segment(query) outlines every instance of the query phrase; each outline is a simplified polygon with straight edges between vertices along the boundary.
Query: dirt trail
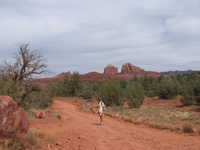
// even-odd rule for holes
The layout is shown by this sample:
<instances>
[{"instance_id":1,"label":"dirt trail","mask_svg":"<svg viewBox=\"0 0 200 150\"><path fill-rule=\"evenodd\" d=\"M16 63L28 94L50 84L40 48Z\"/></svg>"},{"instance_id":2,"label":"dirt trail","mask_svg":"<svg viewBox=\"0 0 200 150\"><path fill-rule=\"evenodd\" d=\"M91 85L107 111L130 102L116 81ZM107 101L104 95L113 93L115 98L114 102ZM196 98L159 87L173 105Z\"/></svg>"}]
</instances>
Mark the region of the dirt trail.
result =
<instances>
[{"instance_id":1,"label":"dirt trail","mask_svg":"<svg viewBox=\"0 0 200 150\"><path fill-rule=\"evenodd\" d=\"M200 150L200 136L194 136L182 134L178 134L170 131L154 129L143 126L136 125L113 119L109 117L105 117L105 123L102 127L97 124L98 120L97 116L93 114L81 112L78 108L69 101L55 100L53 106L53 108L60 112L62 116L62 120L51 120L47 119L45 120L35 121L32 126L55 136L58 142L58 145L51 148L44 148L42 149L63 150Z\"/></svg>"}]
</instances>

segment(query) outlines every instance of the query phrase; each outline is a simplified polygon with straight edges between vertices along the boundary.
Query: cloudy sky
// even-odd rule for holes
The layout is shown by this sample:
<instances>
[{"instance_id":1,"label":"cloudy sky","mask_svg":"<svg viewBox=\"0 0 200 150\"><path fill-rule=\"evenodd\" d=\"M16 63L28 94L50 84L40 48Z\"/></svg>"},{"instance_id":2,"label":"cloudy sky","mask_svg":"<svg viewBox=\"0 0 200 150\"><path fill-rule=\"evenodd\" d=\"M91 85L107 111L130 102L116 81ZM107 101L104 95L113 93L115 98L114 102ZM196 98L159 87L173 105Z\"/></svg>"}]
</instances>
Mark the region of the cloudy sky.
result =
<instances>
[{"instance_id":1,"label":"cloudy sky","mask_svg":"<svg viewBox=\"0 0 200 150\"><path fill-rule=\"evenodd\" d=\"M82 73L93 71L97 71L102 72L104 67L108 64L112 64L118 67L127 62L137 65L147 70L160 71L177 70L200 69L200 0L17 0L0 0L0 61L11 58L20 44L30 42L31 48L40 50L46 58L50 70L55 74L66 71L78 71Z\"/></svg>"}]
</instances>

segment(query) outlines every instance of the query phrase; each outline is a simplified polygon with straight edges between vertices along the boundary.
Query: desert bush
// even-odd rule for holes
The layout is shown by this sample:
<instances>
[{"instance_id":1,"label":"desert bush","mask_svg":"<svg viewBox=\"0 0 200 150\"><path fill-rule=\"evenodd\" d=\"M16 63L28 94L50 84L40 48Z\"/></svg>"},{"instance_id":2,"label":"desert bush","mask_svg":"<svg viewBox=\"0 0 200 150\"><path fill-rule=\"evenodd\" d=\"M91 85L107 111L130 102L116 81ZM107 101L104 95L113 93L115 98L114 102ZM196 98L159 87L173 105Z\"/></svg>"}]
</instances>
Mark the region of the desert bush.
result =
<instances>
[{"instance_id":1,"label":"desert bush","mask_svg":"<svg viewBox=\"0 0 200 150\"><path fill-rule=\"evenodd\" d=\"M85 99L89 99L92 98L93 94L93 92L88 90L84 90L80 92L82 93L79 94L79 97L81 97Z\"/></svg>"},{"instance_id":2,"label":"desert bush","mask_svg":"<svg viewBox=\"0 0 200 150\"><path fill-rule=\"evenodd\" d=\"M25 150L25 146L20 140L13 138L14 139L9 139L4 142L2 147L6 149L13 150Z\"/></svg>"},{"instance_id":3,"label":"desert bush","mask_svg":"<svg viewBox=\"0 0 200 150\"><path fill-rule=\"evenodd\" d=\"M138 108L143 104L144 96L144 91L142 87L139 83L135 82L130 82L125 91L124 92L124 96L126 99L130 107L133 107Z\"/></svg>"},{"instance_id":4,"label":"desert bush","mask_svg":"<svg viewBox=\"0 0 200 150\"><path fill-rule=\"evenodd\" d=\"M98 92L99 97L107 104L105 105L111 106L115 105L117 106L121 106L126 102L128 103L130 107L139 107L142 105L144 98L144 91L141 85L141 84L138 83L133 81L127 82L125 85L127 86L124 86L124 83L120 82L112 81L108 81L102 84L101 85Z\"/></svg>"},{"instance_id":5,"label":"desert bush","mask_svg":"<svg viewBox=\"0 0 200 150\"><path fill-rule=\"evenodd\" d=\"M159 95L157 95L161 97L159 98L168 99L172 98L176 96L177 96L176 85L173 79L168 77L163 78L160 82L160 86Z\"/></svg>"},{"instance_id":6,"label":"desert bush","mask_svg":"<svg viewBox=\"0 0 200 150\"><path fill-rule=\"evenodd\" d=\"M181 97L180 101L181 101L183 105L190 105L194 103L195 97L193 89L191 86L192 85L183 85L182 94L181 92Z\"/></svg>"},{"instance_id":7,"label":"desert bush","mask_svg":"<svg viewBox=\"0 0 200 150\"><path fill-rule=\"evenodd\" d=\"M119 82L112 81L108 81L102 84L101 85L98 92L98 96L104 101L106 105L110 106L117 105L122 105L123 103L123 97L122 88L121 90Z\"/></svg>"},{"instance_id":8,"label":"desert bush","mask_svg":"<svg viewBox=\"0 0 200 150\"><path fill-rule=\"evenodd\" d=\"M60 96L64 96L68 97L68 96L70 97L77 96L79 95L81 90L81 86L80 77L78 72L74 72L74 73L69 75L67 74L64 78L64 80L59 83L58 86L57 95Z\"/></svg>"},{"instance_id":9,"label":"desert bush","mask_svg":"<svg viewBox=\"0 0 200 150\"><path fill-rule=\"evenodd\" d=\"M125 89L126 87L127 89L128 82L128 81L123 80L125 81L120 81L120 87Z\"/></svg>"},{"instance_id":10,"label":"desert bush","mask_svg":"<svg viewBox=\"0 0 200 150\"><path fill-rule=\"evenodd\" d=\"M193 133L194 131L192 125L188 124L184 124L182 128L182 131L185 133Z\"/></svg>"},{"instance_id":11,"label":"desert bush","mask_svg":"<svg viewBox=\"0 0 200 150\"><path fill-rule=\"evenodd\" d=\"M82 82L81 85L81 89L78 95L80 97L81 97L85 99L89 99L92 98L95 94L96 96L96 91L97 91L96 87L93 87L96 85L92 83Z\"/></svg>"},{"instance_id":12,"label":"desert bush","mask_svg":"<svg viewBox=\"0 0 200 150\"><path fill-rule=\"evenodd\" d=\"M23 105L24 108L28 108L32 107L37 108L44 108L48 107L51 103L52 102L52 98L49 94L42 91L34 91L30 93L25 99Z\"/></svg>"},{"instance_id":13,"label":"desert bush","mask_svg":"<svg viewBox=\"0 0 200 150\"><path fill-rule=\"evenodd\" d=\"M141 84L144 90L144 94L148 97L154 97L159 95L159 88L160 84L159 83L159 79L154 78L150 77L146 77L138 79L135 80L136 82Z\"/></svg>"},{"instance_id":14,"label":"desert bush","mask_svg":"<svg viewBox=\"0 0 200 150\"><path fill-rule=\"evenodd\" d=\"M21 82L17 82L10 80L6 81L0 81L0 95L7 95L13 97L13 99L15 99L19 106L23 107L27 109L28 108L35 107L39 107L43 108L49 106L49 105L51 102L53 96L55 96L56 92L54 88L55 87L50 84L44 84L46 85L38 84L28 84Z\"/></svg>"}]
</instances>

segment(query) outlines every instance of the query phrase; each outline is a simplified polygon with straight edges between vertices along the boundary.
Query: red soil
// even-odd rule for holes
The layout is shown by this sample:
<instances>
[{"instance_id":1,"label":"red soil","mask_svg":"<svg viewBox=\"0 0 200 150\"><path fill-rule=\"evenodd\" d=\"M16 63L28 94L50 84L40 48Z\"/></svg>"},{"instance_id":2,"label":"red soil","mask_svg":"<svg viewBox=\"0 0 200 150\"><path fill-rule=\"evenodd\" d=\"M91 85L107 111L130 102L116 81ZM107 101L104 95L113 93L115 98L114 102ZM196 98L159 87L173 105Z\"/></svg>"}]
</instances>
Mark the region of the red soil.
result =
<instances>
[{"instance_id":1,"label":"red soil","mask_svg":"<svg viewBox=\"0 0 200 150\"><path fill-rule=\"evenodd\" d=\"M106 116L104 121L104 125L102 126L97 125L98 119L96 115L88 113L82 112L74 105L70 101L70 99L62 100L56 99L53 104L53 108L61 114L62 118L61 120L58 119L32 120L31 128L33 128L47 133L54 136L56 138L57 144L52 145L52 147L48 146L43 143L42 150L57 150L55 149L64 150L200 150L200 137L183 134L179 134L165 130L161 130L149 128L145 126L137 125L121 121L116 120L112 118Z\"/></svg>"},{"instance_id":2,"label":"red soil","mask_svg":"<svg viewBox=\"0 0 200 150\"><path fill-rule=\"evenodd\" d=\"M167 100L163 100L157 99L160 97L157 97L153 98L145 98L144 103L144 105L153 106L158 106L170 108L174 108L181 107L182 105L181 101L177 99Z\"/></svg>"}]
</instances>

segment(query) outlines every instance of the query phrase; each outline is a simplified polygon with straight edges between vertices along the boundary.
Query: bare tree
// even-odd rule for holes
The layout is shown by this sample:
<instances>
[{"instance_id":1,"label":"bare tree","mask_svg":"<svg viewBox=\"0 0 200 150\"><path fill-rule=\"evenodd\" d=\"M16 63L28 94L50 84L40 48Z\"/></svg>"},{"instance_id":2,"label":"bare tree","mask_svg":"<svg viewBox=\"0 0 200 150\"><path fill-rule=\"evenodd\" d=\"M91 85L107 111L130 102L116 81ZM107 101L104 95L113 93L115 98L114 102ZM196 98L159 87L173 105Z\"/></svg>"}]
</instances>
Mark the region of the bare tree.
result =
<instances>
[{"instance_id":1,"label":"bare tree","mask_svg":"<svg viewBox=\"0 0 200 150\"><path fill-rule=\"evenodd\" d=\"M36 50L30 50L29 48L29 44L24 44L20 46L18 51L17 52L14 57L14 62L12 63L5 62L5 64L2 70L1 69L1 73L6 74L6 76L10 78L15 81L24 81L30 79L35 75L39 75L45 72L46 72L47 65L44 62L44 57Z\"/></svg>"}]
</instances>

